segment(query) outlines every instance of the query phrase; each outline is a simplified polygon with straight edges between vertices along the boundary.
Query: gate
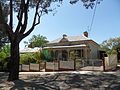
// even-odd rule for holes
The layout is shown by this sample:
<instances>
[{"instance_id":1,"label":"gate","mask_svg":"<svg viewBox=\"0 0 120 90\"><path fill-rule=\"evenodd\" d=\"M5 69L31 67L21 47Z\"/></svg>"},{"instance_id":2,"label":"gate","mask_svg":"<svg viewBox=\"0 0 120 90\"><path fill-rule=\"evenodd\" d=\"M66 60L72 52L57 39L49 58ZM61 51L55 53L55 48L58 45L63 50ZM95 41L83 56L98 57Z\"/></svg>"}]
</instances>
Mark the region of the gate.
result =
<instances>
[{"instance_id":1,"label":"gate","mask_svg":"<svg viewBox=\"0 0 120 90\"><path fill-rule=\"evenodd\" d=\"M100 59L76 59L76 70L80 70L93 71L103 71L103 61Z\"/></svg>"}]
</instances>

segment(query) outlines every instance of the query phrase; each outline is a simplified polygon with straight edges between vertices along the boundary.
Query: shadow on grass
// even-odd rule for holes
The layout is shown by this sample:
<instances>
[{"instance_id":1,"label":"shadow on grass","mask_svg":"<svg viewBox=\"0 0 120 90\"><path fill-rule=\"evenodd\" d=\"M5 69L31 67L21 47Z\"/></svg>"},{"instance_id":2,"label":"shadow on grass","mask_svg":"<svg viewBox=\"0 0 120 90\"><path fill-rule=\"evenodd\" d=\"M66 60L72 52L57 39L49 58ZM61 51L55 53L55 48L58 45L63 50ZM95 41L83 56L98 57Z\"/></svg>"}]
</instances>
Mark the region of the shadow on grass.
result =
<instances>
[{"instance_id":1,"label":"shadow on grass","mask_svg":"<svg viewBox=\"0 0 120 90\"><path fill-rule=\"evenodd\" d=\"M96 89L109 90L120 90L120 77L116 76L117 75L107 74L102 74L98 75L92 74L91 75L85 74L75 74L71 73L67 74L63 73L58 73L60 74L51 75L47 74L49 75L41 75L43 76L37 75L27 76L27 80L26 78L23 82L23 80L15 81L14 83L16 84L9 90L15 90L15 89L19 90L23 89L22 90L28 89L33 90L39 90L37 89L44 90L59 90L74 89L79 88L77 89L90 90Z\"/></svg>"},{"instance_id":2,"label":"shadow on grass","mask_svg":"<svg viewBox=\"0 0 120 90\"><path fill-rule=\"evenodd\" d=\"M7 80L8 74L7 72L0 72L0 85L3 81Z\"/></svg>"},{"instance_id":3,"label":"shadow on grass","mask_svg":"<svg viewBox=\"0 0 120 90\"><path fill-rule=\"evenodd\" d=\"M120 90L120 77L119 75L107 74L102 73L100 74L84 74L68 73L59 73L52 75L48 74L44 75L20 75L20 80L17 80L13 82L15 84L10 87L10 90L75 90L73 89L92 90Z\"/></svg>"}]
</instances>

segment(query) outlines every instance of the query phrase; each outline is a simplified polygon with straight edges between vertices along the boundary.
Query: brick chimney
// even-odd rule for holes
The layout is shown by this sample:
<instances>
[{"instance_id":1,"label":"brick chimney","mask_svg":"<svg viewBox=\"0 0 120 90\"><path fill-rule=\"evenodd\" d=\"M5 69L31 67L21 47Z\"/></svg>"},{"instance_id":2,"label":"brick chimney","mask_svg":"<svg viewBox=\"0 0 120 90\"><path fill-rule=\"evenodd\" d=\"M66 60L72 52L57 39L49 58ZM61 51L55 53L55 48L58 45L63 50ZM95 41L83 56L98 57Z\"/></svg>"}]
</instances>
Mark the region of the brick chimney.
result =
<instances>
[{"instance_id":1,"label":"brick chimney","mask_svg":"<svg viewBox=\"0 0 120 90\"><path fill-rule=\"evenodd\" d=\"M68 36L65 34L63 34L63 38L66 38Z\"/></svg>"},{"instance_id":2,"label":"brick chimney","mask_svg":"<svg viewBox=\"0 0 120 90\"><path fill-rule=\"evenodd\" d=\"M88 37L88 32L86 30L84 33L83 31L83 35L86 37Z\"/></svg>"}]
</instances>

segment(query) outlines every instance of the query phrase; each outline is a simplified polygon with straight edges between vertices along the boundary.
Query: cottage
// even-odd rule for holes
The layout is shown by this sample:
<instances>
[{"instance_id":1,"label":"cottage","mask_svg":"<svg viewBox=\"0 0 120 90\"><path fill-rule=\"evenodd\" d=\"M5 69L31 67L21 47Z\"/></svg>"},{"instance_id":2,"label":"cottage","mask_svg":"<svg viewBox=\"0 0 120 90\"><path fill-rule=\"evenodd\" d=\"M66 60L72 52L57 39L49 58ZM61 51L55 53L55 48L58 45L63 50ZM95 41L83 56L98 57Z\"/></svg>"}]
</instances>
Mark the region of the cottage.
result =
<instances>
[{"instance_id":1,"label":"cottage","mask_svg":"<svg viewBox=\"0 0 120 90\"><path fill-rule=\"evenodd\" d=\"M58 60L67 61L73 59L84 59L88 60L93 59L99 59L100 57L100 48L99 44L98 44L93 40L88 37L88 33L87 31L82 34L84 35L78 36L68 36L64 34L62 38L59 38L48 43L47 45L48 46L43 48L51 51L55 54L54 55L55 60L56 60L60 61Z\"/></svg>"}]
</instances>

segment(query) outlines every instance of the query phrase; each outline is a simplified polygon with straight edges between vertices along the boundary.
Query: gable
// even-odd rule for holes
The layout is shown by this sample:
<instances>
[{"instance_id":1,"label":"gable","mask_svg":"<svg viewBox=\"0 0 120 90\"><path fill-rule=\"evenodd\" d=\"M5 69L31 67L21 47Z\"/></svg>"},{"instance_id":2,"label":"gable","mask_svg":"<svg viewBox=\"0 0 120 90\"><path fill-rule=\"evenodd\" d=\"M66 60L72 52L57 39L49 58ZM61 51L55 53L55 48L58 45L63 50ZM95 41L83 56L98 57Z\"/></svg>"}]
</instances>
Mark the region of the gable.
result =
<instances>
[{"instance_id":1,"label":"gable","mask_svg":"<svg viewBox=\"0 0 120 90\"><path fill-rule=\"evenodd\" d=\"M67 38L63 38L58 42L61 43L69 42Z\"/></svg>"}]
</instances>

